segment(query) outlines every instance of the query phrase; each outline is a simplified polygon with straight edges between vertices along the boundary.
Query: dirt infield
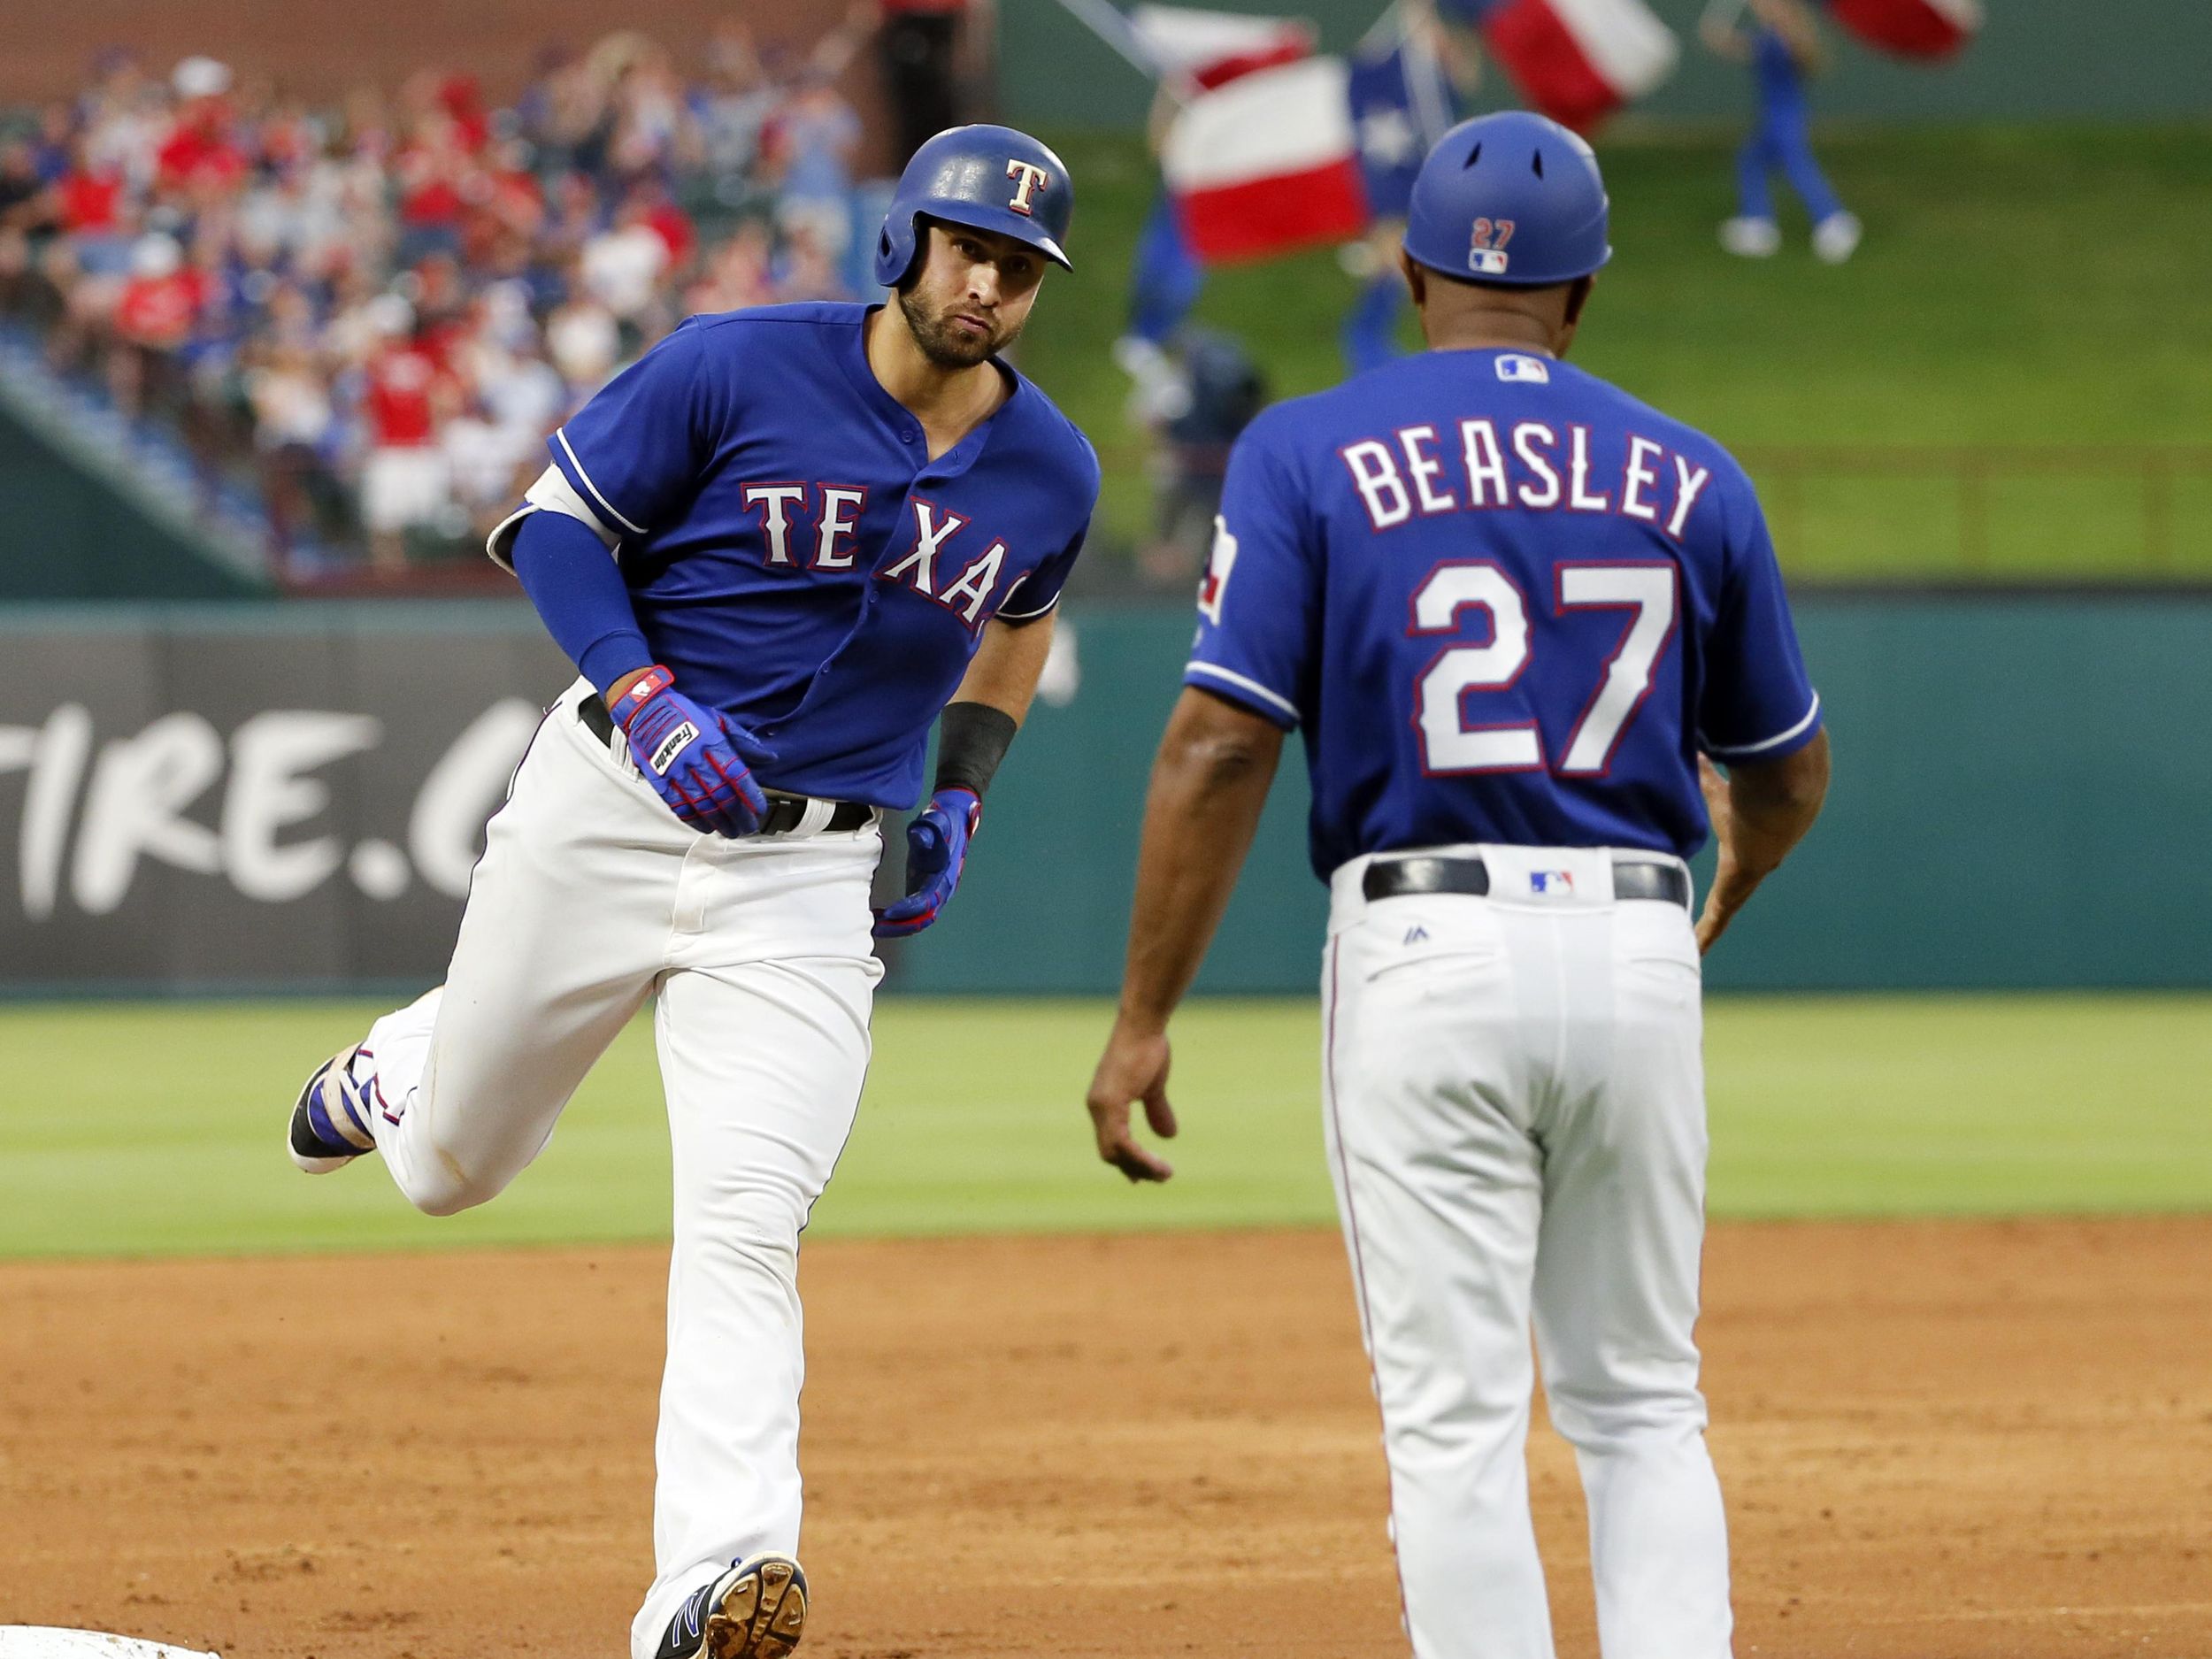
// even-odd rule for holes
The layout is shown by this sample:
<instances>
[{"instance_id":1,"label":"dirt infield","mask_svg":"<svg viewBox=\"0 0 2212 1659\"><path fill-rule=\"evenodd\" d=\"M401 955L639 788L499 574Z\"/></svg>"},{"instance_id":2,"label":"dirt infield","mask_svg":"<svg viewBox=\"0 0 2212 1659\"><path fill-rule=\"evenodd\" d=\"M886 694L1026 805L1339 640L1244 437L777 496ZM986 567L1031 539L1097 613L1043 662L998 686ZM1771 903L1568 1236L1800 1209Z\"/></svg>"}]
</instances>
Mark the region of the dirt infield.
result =
<instances>
[{"instance_id":1,"label":"dirt infield","mask_svg":"<svg viewBox=\"0 0 2212 1659\"><path fill-rule=\"evenodd\" d=\"M250 1659L436 1659L498 1651L550 1659L615 1659L647 1566L647 1497L664 1271L656 1249L299 1261L0 1267L0 1620L118 1628ZM967 1655L1264 1655L1286 1659L1401 1655L1374 1417L1335 1239L1303 1233L810 1246L806 1269L813 1358L807 1416L813 1659L964 1659ZM2047 1224L1732 1226L1716 1230L1709 1256L1708 1374L1737 1554L1739 1655L2202 1659L2212 1639L2212 1219ZM1535 1486L1563 1655L1594 1651L1572 1463L1548 1432L1535 1449Z\"/></svg>"}]
</instances>

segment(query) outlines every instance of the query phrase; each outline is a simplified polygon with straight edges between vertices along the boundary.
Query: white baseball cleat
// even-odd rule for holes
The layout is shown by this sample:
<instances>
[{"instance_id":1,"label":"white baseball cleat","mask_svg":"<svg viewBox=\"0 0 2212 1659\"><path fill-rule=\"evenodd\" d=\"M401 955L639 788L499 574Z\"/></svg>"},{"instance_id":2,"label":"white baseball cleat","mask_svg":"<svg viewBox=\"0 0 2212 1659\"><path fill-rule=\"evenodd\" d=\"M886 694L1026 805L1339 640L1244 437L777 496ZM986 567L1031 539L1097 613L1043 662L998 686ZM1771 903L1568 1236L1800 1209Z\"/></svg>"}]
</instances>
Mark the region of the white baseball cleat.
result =
<instances>
[{"instance_id":1,"label":"white baseball cleat","mask_svg":"<svg viewBox=\"0 0 2212 1659\"><path fill-rule=\"evenodd\" d=\"M1816 257L1827 265L1840 265L1849 259L1863 238L1863 225L1856 216L1847 211L1839 211L1820 221L1813 229L1812 246Z\"/></svg>"},{"instance_id":2,"label":"white baseball cleat","mask_svg":"<svg viewBox=\"0 0 2212 1659\"><path fill-rule=\"evenodd\" d=\"M1724 221L1718 228L1719 242L1726 251L1742 257L1759 258L1770 257L1779 250L1782 238L1779 226L1772 219L1751 217L1734 217Z\"/></svg>"}]
</instances>

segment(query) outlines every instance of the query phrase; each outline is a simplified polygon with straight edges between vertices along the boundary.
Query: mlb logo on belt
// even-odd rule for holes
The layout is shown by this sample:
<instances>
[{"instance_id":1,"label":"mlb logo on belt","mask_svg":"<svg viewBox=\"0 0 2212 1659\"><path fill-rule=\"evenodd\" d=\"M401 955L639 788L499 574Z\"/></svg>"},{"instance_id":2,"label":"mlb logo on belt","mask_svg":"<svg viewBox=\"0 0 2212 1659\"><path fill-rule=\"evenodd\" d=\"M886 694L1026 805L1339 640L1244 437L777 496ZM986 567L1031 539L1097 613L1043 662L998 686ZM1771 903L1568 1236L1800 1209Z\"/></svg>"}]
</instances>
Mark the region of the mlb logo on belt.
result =
<instances>
[{"instance_id":1,"label":"mlb logo on belt","mask_svg":"<svg viewBox=\"0 0 2212 1659\"><path fill-rule=\"evenodd\" d=\"M1531 893L1540 896L1571 897L1575 889L1571 872L1563 870L1546 871L1530 872L1529 879Z\"/></svg>"}]
</instances>

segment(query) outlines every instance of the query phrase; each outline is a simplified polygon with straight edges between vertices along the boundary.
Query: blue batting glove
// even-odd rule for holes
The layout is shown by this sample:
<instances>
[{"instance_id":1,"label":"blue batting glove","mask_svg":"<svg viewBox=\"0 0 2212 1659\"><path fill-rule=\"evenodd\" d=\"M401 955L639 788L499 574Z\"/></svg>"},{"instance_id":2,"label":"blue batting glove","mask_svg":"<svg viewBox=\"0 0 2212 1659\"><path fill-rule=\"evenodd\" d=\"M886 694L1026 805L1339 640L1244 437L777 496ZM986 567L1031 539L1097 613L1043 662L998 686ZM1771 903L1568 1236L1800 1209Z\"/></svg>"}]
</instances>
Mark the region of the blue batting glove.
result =
<instances>
[{"instance_id":1,"label":"blue batting glove","mask_svg":"<svg viewBox=\"0 0 2212 1659\"><path fill-rule=\"evenodd\" d=\"M964 787L939 790L908 827L907 896L876 912L875 938L904 938L918 933L931 925L956 889L969 844L980 818L980 797Z\"/></svg>"},{"instance_id":2,"label":"blue batting glove","mask_svg":"<svg viewBox=\"0 0 2212 1659\"><path fill-rule=\"evenodd\" d=\"M774 762L776 753L736 723L675 690L672 671L656 664L618 698L611 711L622 728L640 772L680 820L699 831L738 839L756 833L765 816L768 804L750 767Z\"/></svg>"}]
</instances>

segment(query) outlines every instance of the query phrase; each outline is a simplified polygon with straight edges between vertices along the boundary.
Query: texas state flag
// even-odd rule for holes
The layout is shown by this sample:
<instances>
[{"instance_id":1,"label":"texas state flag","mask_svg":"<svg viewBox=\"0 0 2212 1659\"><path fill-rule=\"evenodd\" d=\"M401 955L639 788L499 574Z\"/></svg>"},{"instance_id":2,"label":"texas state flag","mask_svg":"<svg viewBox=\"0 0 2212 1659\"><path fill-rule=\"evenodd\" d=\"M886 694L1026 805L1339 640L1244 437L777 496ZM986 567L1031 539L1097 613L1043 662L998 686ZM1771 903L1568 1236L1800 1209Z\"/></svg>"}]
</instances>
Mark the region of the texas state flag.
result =
<instances>
[{"instance_id":1,"label":"texas state flag","mask_svg":"<svg viewBox=\"0 0 2212 1659\"><path fill-rule=\"evenodd\" d=\"M1234 263L1355 239L1370 219L1349 104L1348 65L1339 58L1310 58L1242 75L1190 101L1171 122L1162 148L1161 165L1180 227L1192 250L1206 265Z\"/></svg>"},{"instance_id":2,"label":"texas state flag","mask_svg":"<svg viewBox=\"0 0 2212 1659\"><path fill-rule=\"evenodd\" d=\"M1478 27L1488 50L1532 109L1578 130L1589 130L1619 108L1651 92L1671 74L1679 53L1674 35L1642 0L1441 0L1440 9L1447 18Z\"/></svg>"},{"instance_id":3,"label":"texas state flag","mask_svg":"<svg viewBox=\"0 0 2212 1659\"><path fill-rule=\"evenodd\" d=\"M1195 8L1147 4L1137 6L1128 19L1135 38L1169 82L1208 90L1252 73L1302 58L1315 50L1314 27L1305 19L1225 12Z\"/></svg>"},{"instance_id":4,"label":"texas state flag","mask_svg":"<svg viewBox=\"0 0 2212 1659\"><path fill-rule=\"evenodd\" d=\"M1901 57L1932 59L1948 57L1961 49L1979 30L1984 17L1980 0L1830 0L1837 19L1870 46Z\"/></svg>"}]
</instances>

